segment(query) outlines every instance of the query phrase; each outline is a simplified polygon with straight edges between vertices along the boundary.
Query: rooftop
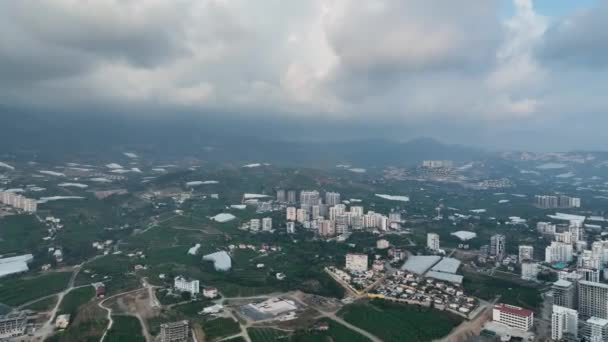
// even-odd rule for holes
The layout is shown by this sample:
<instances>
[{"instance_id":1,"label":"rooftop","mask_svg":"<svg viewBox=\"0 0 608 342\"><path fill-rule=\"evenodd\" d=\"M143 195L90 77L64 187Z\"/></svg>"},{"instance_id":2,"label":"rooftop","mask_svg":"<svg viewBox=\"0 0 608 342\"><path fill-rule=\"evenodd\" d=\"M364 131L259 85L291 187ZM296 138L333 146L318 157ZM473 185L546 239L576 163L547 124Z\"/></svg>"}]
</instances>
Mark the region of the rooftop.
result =
<instances>
[{"instance_id":1,"label":"rooftop","mask_svg":"<svg viewBox=\"0 0 608 342\"><path fill-rule=\"evenodd\" d=\"M494 309L501 310L499 311L504 312L520 316L529 316L533 314L533 312L529 310L519 307L506 304L502 303L501 303L494 305Z\"/></svg>"},{"instance_id":2,"label":"rooftop","mask_svg":"<svg viewBox=\"0 0 608 342\"><path fill-rule=\"evenodd\" d=\"M425 273L432 267L441 260L441 256L411 256L402 267L402 269L420 275Z\"/></svg>"},{"instance_id":3,"label":"rooftop","mask_svg":"<svg viewBox=\"0 0 608 342\"><path fill-rule=\"evenodd\" d=\"M566 280L561 279L553 283L554 286L563 287L568 287L572 285L572 283L571 282Z\"/></svg>"}]
</instances>

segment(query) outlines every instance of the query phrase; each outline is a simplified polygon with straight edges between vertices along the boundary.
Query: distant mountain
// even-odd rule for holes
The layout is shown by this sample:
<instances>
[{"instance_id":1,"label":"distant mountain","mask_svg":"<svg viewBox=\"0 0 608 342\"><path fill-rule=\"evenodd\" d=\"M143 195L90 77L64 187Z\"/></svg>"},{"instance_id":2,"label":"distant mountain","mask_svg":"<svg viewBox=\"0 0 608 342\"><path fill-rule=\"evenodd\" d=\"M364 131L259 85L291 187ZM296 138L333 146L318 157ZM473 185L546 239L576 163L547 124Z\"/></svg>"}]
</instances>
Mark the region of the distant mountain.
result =
<instances>
[{"instance_id":1,"label":"distant mountain","mask_svg":"<svg viewBox=\"0 0 608 342\"><path fill-rule=\"evenodd\" d=\"M384 140L366 140L335 142L300 142L276 140L255 135L255 130L248 130L246 125L239 130L225 125L198 120L176 119L171 121L164 119L149 119L143 120L127 119L121 116L66 116L58 115L40 116L21 111L0 109L0 153L15 155L42 160L72 161L76 159L110 160L126 150L133 151L150 159L167 160L188 157L217 162L264 162L295 165L328 166L343 163L364 167L394 165L411 165L426 159L444 159L463 161L478 159L485 154L482 150L456 145L450 145L428 138L420 138L404 142L396 142Z\"/></svg>"}]
</instances>

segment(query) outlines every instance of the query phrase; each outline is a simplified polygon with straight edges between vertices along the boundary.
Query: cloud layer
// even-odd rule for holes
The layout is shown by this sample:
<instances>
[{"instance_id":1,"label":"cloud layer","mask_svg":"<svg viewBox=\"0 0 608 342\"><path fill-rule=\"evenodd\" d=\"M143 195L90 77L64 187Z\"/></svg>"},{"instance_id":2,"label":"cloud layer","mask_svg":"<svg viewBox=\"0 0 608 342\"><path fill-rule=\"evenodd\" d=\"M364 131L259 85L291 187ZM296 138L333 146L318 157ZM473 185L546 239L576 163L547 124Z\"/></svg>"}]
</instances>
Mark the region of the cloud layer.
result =
<instances>
[{"instance_id":1,"label":"cloud layer","mask_svg":"<svg viewBox=\"0 0 608 342\"><path fill-rule=\"evenodd\" d=\"M490 136L497 132L520 132L520 126L537 127L529 133L539 134L545 129L568 133L567 122L583 115L600 120L608 104L603 98L608 60L607 2L557 18L547 18L535 12L531 0L514 0L516 11L509 19L501 15L499 0L440 1L436 0L381 0L370 2L347 0L280 1L210 0L119 0L97 1L63 0L0 1L0 104L80 112L88 109L165 114L181 111L268 118L329 121L336 125L342 122L366 124L380 122L402 127L460 127L484 131Z\"/></svg>"}]
</instances>

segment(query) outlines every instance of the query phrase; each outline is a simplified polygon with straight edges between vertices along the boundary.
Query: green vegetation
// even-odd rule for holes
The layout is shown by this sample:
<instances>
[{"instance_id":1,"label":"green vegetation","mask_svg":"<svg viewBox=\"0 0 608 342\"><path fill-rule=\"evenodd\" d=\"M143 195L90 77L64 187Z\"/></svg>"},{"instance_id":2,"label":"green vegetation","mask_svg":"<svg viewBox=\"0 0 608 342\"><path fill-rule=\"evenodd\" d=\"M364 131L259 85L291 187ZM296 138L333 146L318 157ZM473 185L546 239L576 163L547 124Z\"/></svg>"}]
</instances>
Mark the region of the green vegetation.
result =
<instances>
[{"instance_id":1,"label":"green vegetation","mask_svg":"<svg viewBox=\"0 0 608 342\"><path fill-rule=\"evenodd\" d=\"M237 337L225 340L223 341L228 342L244 342L246 341L243 337L239 336Z\"/></svg>"},{"instance_id":2,"label":"green vegetation","mask_svg":"<svg viewBox=\"0 0 608 342\"><path fill-rule=\"evenodd\" d=\"M3 279L0 283L0 303L12 306L16 306L21 305L30 301L56 293L61 292L67 285L72 274L71 272L55 272L31 277Z\"/></svg>"},{"instance_id":3,"label":"green vegetation","mask_svg":"<svg viewBox=\"0 0 608 342\"><path fill-rule=\"evenodd\" d=\"M210 340L215 340L222 337L225 337L237 334L241 331L239 323L230 318L217 318L215 319L206 321L202 323L202 327L206 337Z\"/></svg>"},{"instance_id":4,"label":"green vegetation","mask_svg":"<svg viewBox=\"0 0 608 342\"><path fill-rule=\"evenodd\" d=\"M361 342L368 342L369 340L367 337L363 336L358 333L335 321L327 318L323 318L317 322L317 324L321 322L329 324L329 329L325 331L312 330L296 332L291 340L294 342L325 342L338 341Z\"/></svg>"},{"instance_id":5,"label":"green vegetation","mask_svg":"<svg viewBox=\"0 0 608 342\"><path fill-rule=\"evenodd\" d=\"M339 315L350 323L371 333L385 341L431 341L442 337L446 335L464 319L460 317L443 312L428 308L409 305L402 305L384 302L379 300L364 304L355 304L349 305L340 310Z\"/></svg>"},{"instance_id":6,"label":"green vegetation","mask_svg":"<svg viewBox=\"0 0 608 342\"><path fill-rule=\"evenodd\" d=\"M112 327L108 332L105 341L112 342L135 342L146 341L142 333L142 328L140 323L138 319L134 317L130 316L115 315L111 318L113 318L113 323Z\"/></svg>"},{"instance_id":7,"label":"green vegetation","mask_svg":"<svg viewBox=\"0 0 608 342\"><path fill-rule=\"evenodd\" d=\"M65 295L60 305L59 312L61 314L69 314L73 316L76 312L79 307L92 299L94 295L94 290L92 286L87 286L85 287L79 288L71 290L68 294Z\"/></svg>"},{"instance_id":8,"label":"green vegetation","mask_svg":"<svg viewBox=\"0 0 608 342\"><path fill-rule=\"evenodd\" d=\"M119 254L117 255L108 255L97 259L85 265L83 270L79 273L76 279L76 285L84 285L101 281L105 283L107 296L129 289L134 289L140 284L133 272L133 266L137 263L127 256Z\"/></svg>"},{"instance_id":9,"label":"green vegetation","mask_svg":"<svg viewBox=\"0 0 608 342\"><path fill-rule=\"evenodd\" d=\"M52 296L35 302L29 305L24 307L24 309L29 310L40 312L48 311L52 309L53 308L57 301L57 296Z\"/></svg>"},{"instance_id":10,"label":"green vegetation","mask_svg":"<svg viewBox=\"0 0 608 342\"><path fill-rule=\"evenodd\" d=\"M282 341L288 341L290 333L281 330L269 328L248 328L247 331L250 337L252 342L261 342Z\"/></svg>"},{"instance_id":11,"label":"green vegetation","mask_svg":"<svg viewBox=\"0 0 608 342\"><path fill-rule=\"evenodd\" d=\"M31 215L14 215L0 218L0 225L2 228L0 232L0 254L3 255L11 253L32 253L40 248L42 239L47 233L45 225L36 220L35 216Z\"/></svg>"},{"instance_id":12,"label":"green vegetation","mask_svg":"<svg viewBox=\"0 0 608 342\"><path fill-rule=\"evenodd\" d=\"M516 282L500 279L477 273L465 273L463 285L466 292L474 296L487 300L491 300L500 295L500 301L509 304L525 307L533 310L539 307L542 300L539 289L522 285Z\"/></svg>"}]
</instances>

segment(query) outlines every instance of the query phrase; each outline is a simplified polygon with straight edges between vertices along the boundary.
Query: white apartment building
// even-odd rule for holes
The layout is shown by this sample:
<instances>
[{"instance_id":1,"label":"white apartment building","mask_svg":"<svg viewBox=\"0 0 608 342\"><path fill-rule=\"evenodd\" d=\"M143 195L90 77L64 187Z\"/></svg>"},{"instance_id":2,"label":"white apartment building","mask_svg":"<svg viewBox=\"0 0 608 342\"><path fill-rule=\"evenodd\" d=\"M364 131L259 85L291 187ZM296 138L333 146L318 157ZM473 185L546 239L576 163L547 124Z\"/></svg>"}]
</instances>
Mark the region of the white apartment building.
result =
<instances>
[{"instance_id":1,"label":"white apartment building","mask_svg":"<svg viewBox=\"0 0 608 342\"><path fill-rule=\"evenodd\" d=\"M286 223L286 232L289 234L294 234L295 232L295 223L291 221Z\"/></svg>"},{"instance_id":2,"label":"white apartment building","mask_svg":"<svg viewBox=\"0 0 608 342\"><path fill-rule=\"evenodd\" d=\"M592 342L603 342L608 341L608 320L595 317L590 317L585 323L583 329L583 335L587 341Z\"/></svg>"},{"instance_id":3,"label":"white apartment building","mask_svg":"<svg viewBox=\"0 0 608 342\"><path fill-rule=\"evenodd\" d=\"M353 217L356 216L363 216L364 214L364 210L363 206L351 206L349 211Z\"/></svg>"},{"instance_id":4,"label":"white apartment building","mask_svg":"<svg viewBox=\"0 0 608 342\"><path fill-rule=\"evenodd\" d=\"M545 252L545 262L549 263L562 262L571 262L573 258L573 248L571 244L561 242L557 242L553 241L550 245L546 247Z\"/></svg>"},{"instance_id":5,"label":"white apartment building","mask_svg":"<svg viewBox=\"0 0 608 342\"><path fill-rule=\"evenodd\" d=\"M289 221L296 221L297 217L297 211L295 207L287 207L286 210L286 219Z\"/></svg>"},{"instance_id":6,"label":"white apartment building","mask_svg":"<svg viewBox=\"0 0 608 342\"><path fill-rule=\"evenodd\" d=\"M427 248L428 248L433 251L438 251L440 248L440 239L438 234L434 233L427 233Z\"/></svg>"},{"instance_id":7,"label":"white apartment building","mask_svg":"<svg viewBox=\"0 0 608 342\"><path fill-rule=\"evenodd\" d=\"M578 311L568 308L556 305L553 305L551 320L551 338L556 341L561 340L567 332L568 333L574 336L578 336Z\"/></svg>"},{"instance_id":8,"label":"white apartment building","mask_svg":"<svg viewBox=\"0 0 608 342\"><path fill-rule=\"evenodd\" d=\"M539 273L540 267L538 263L530 262L525 262L521 264L521 279L531 281L536 281L538 273Z\"/></svg>"},{"instance_id":9,"label":"white apartment building","mask_svg":"<svg viewBox=\"0 0 608 342\"><path fill-rule=\"evenodd\" d=\"M336 192L326 192L325 197L325 204L329 206L333 206L338 204L341 203L340 194Z\"/></svg>"},{"instance_id":10,"label":"white apartment building","mask_svg":"<svg viewBox=\"0 0 608 342\"><path fill-rule=\"evenodd\" d=\"M519 307L501 303L494 305L493 310L493 321L506 325L506 326L524 331L528 331L533 325L534 315L532 311Z\"/></svg>"},{"instance_id":11,"label":"white apartment building","mask_svg":"<svg viewBox=\"0 0 608 342\"><path fill-rule=\"evenodd\" d=\"M262 230L265 231L271 231L272 229L272 218L268 217L262 219Z\"/></svg>"},{"instance_id":12,"label":"white apartment building","mask_svg":"<svg viewBox=\"0 0 608 342\"><path fill-rule=\"evenodd\" d=\"M608 285L601 283L592 282L581 280L578 284L578 310L581 317L586 318L595 317L604 319L608 319Z\"/></svg>"},{"instance_id":13,"label":"white apartment building","mask_svg":"<svg viewBox=\"0 0 608 342\"><path fill-rule=\"evenodd\" d=\"M184 292L188 292L193 295L198 294L200 291L199 286L200 288L199 282L200 281L196 280L189 281L185 278L181 276L177 276L174 280L174 289Z\"/></svg>"},{"instance_id":14,"label":"white apartment building","mask_svg":"<svg viewBox=\"0 0 608 342\"><path fill-rule=\"evenodd\" d=\"M318 205L319 203L320 196L318 191L314 190L315 191L301 191L300 196L300 204L301 208L308 209L309 209L314 205Z\"/></svg>"},{"instance_id":15,"label":"white apartment building","mask_svg":"<svg viewBox=\"0 0 608 342\"><path fill-rule=\"evenodd\" d=\"M368 270L368 254L350 253L346 255L345 269L355 272L364 272Z\"/></svg>"},{"instance_id":16,"label":"white apartment building","mask_svg":"<svg viewBox=\"0 0 608 342\"><path fill-rule=\"evenodd\" d=\"M250 230L253 231L259 231L261 223L260 224L260 219L251 219L250 222Z\"/></svg>"},{"instance_id":17,"label":"white apartment building","mask_svg":"<svg viewBox=\"0 0 608 342\"><path fill-rule=\"evenodd\" d=\"M308 212L306 209L297 209L296 214L296 220L301 223L308 221L309 221L309 217Z\"/></svg>"},{"instance_id":18,"label":"white apartment building","mask_svg":"<svg viewBox=\"0 0 608 342\"><path fill-rule=\"evenodd\" d=\"M527 260L533 260L534 254L534 250L533 246L522 245L520 246L519 247L518 260L521 264L522 263Z\"/></svg>"}]
</instances>

